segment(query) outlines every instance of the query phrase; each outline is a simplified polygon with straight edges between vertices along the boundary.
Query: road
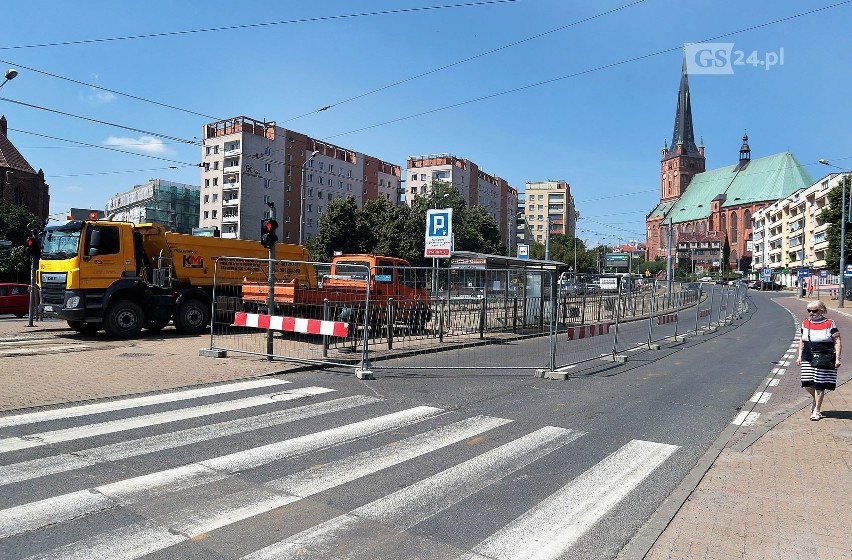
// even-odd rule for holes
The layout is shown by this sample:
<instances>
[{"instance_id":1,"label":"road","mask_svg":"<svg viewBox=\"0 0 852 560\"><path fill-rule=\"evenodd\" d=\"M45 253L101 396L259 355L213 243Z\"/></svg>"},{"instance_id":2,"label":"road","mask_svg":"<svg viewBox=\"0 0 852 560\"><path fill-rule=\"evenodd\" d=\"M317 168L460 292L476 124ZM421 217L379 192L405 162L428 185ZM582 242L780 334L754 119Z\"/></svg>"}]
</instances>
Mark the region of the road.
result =
<instances>
[{"instance_id":1,"label":"road","mask_svg":"<svg viewBox=\"0 0 852 560\"><path fill-rule=\"evenodd\" d=\"M735 418L783 357L794 335L793 317L767 294L752 293L749 312L732 326L661 350L636 352L626 364L590 363L565 382L543 380L508 370L489 370L489 366L523 358L525 341L495 347L481 370L383 373L374 381L359 381L350 375L329 371L311 371L198 388L4 414L0 423L0 557L253 558L615 558Z\"/></svg>"}]
</instances>

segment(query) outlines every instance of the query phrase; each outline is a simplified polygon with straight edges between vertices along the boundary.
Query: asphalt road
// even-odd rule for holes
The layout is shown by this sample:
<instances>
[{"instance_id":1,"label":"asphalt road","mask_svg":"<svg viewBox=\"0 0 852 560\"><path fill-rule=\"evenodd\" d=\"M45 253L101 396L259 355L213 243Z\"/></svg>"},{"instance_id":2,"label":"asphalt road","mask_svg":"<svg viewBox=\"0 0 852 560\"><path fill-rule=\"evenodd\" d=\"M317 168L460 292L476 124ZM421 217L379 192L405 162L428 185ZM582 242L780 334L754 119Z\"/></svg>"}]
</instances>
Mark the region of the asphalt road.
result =
<instances>
[{"instance_id":1,"label":"asphalt road","mask_svg":"<svg viewBox=\"0 0 852 560\"><path fill-rule=\"evenodd\" d=\"M490 347L478 370L379 372L375 381L360 381L344 372L313 371L266 378L289 383L252 387L236 384L233 392L187 398L186 392L166 392L129 408L122 399L106 401L103 410L55 407L52 418L0 415L0 558L22 558L55 553L85 557L238 558L254 553L256 558L614 558L703 456L789 347L793 331L791 314L770 301L774 294L750 293L750 310L735 324L673 346L631 353L628 363L588 362L567 381L538 380L528 373L488 367L539 359L540 343L534 340Z\"/></svg>"}]
</instances>

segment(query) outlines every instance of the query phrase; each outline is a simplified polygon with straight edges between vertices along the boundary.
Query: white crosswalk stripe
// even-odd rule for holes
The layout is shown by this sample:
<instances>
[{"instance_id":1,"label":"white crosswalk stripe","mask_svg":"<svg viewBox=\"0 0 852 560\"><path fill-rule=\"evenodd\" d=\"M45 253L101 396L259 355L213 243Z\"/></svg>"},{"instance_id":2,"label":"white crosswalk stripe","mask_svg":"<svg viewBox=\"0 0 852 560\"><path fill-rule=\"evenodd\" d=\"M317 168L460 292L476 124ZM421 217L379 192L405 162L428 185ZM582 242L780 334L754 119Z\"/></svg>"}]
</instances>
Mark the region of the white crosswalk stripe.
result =
<instances>
[{"instance_id":1,"label":"white crosswalk stripe","mask_svg":"<svg viewBox=\"0 0 852 560\"><path fill-rule=\"evenodd\" d=\"M138 558L151 554L178 556L220 532L253 527L255 520L292 519L294 530L266 536L266 540L238 539L236 553L248 559L375 557L377 548L416 532L417 528L458 514L459 507L479 510L488 492L522 496L515 481L529 476L543 484L541 498L503 516L510 523L465 536L467 544L457 549L459 557L475 559L555 558L566 551L631 493L679 448L673 445L637 440L607 444L600 451L600 462L578 475L553 476L542 464L565 461L575 440L590 437L585 432L554 426L519 427L508 418L465 414L429 406L402 407L376 396L356 395L336 398L331 388L309 387L281 390L280 382L251 387L269 394L239 398L233 383L231 400L193 406L190 399L208 396L186 391L116 401L68 408L70 417L51 409L49 418L26 413L4 427L6 464L0 465L0 495L13 498L0 512L0 557L7 551L33 558ZM345 493L355 503L299 526L297 508L325 502L326 496ZM431 557L430 540L412 537L406 557ZM131 409L137 414L127 418L86 423L85 416ZM28 423L61 421L60 428L25 434ZM186 400L177 410L147 413L146 407ZM119 439L123 432L138 427L150 428L145 437ZM15 448L13 441L36 442L41 449ZM73 535L47 549L53 534ZM257 408L260 400L274 407L272 411ZM35 493L17 490L25 482ZM596 442L582 446L594 450ZM500 507L513 507L511 499Z\"/></svg>"}]
</instances>

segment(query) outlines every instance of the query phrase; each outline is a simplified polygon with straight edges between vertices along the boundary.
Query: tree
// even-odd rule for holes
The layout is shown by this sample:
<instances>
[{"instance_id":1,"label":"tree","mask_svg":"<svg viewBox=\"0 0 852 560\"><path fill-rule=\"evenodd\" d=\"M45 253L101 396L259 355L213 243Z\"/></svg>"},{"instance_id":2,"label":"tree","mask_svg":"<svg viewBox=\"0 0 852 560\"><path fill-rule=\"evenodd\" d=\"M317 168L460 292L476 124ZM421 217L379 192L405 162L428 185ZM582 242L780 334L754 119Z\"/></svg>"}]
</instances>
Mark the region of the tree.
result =
<instances>
[{"instance_id":1,"label":"tree","mask_svg":"<svg viewBox=\"0 0 852 560\"><path fill-rule=\"evenodd\" d=\"M362 245L356 234L357 230L358 208L354 197L335 199L327 204L326 210L320 218L318 235L307 243L314 261L329 261L336 250L345 253L359 253L362 249Z\"/></svg>"},{"instance_id":2,"label":"tree","mask_svg":"<svg viewBox=\"0 0 852 560\"><path fill-rule=\"evenodd\" d=\"M725 235L722 251L722 260L720 264L720 277L727 276L730 269L730 265L729 263L731 250L727 234L726 232Z\"/></svg>"},{"instance_id":3,"label":"tree","mask_svg":"<svg viewBox=\"0 0 852 560\"><path fill-rule=\"evenodd\" d=\"M825 257L827 268L839 271L840 259L840 246L842 211L842 205L848 205L847 201L843 200L842 192L843 186L839 184L828 193L828 203L818 215L818 220L824 223L829 223L827 230L828 246ZM845 255L849 261L852 240L850 235L845 235ZM841 179L846 182L847 194L852 192L848 174ZM847 207L846 217L850 216Z\"/></svg>"},{"instance_id":4,"label":"tree","mask_svg":"<svg viewBox=\"0 0 852 560\"><path fill-rule=\"evenodd\" d=\"M38 218L26 209L0 199L0 239L12 242L10 247L0 247L0 281L29 281L30 260L25 255L23 246L26 239L32 234L29 226L39 224Z\"/></svg>"}]
</instances>

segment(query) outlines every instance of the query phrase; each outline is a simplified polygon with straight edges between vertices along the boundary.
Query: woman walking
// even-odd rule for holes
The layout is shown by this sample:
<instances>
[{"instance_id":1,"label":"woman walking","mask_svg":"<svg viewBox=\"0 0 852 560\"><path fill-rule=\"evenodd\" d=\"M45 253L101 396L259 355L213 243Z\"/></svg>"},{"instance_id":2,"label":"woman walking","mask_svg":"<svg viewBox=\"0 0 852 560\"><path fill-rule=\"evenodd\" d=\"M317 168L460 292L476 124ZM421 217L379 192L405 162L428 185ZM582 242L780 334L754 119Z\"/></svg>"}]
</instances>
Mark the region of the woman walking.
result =
<instances>
[{"instance_id":1,"label":"woman walking","mask_svg":"<svg viewBox=\"0 0 852 560\"><path fill-rule=\"evenodd\" d=\"M801 367L801 384L813 399L811 420L819 420L823 417L821 411L825 390L836 390L837 370L840 364L842 347L840 333L834 320L825 317L827 310L825 304L818 300L807 304L808 319L803 320L797 362Z\"/></svg>"}]
</instances>

